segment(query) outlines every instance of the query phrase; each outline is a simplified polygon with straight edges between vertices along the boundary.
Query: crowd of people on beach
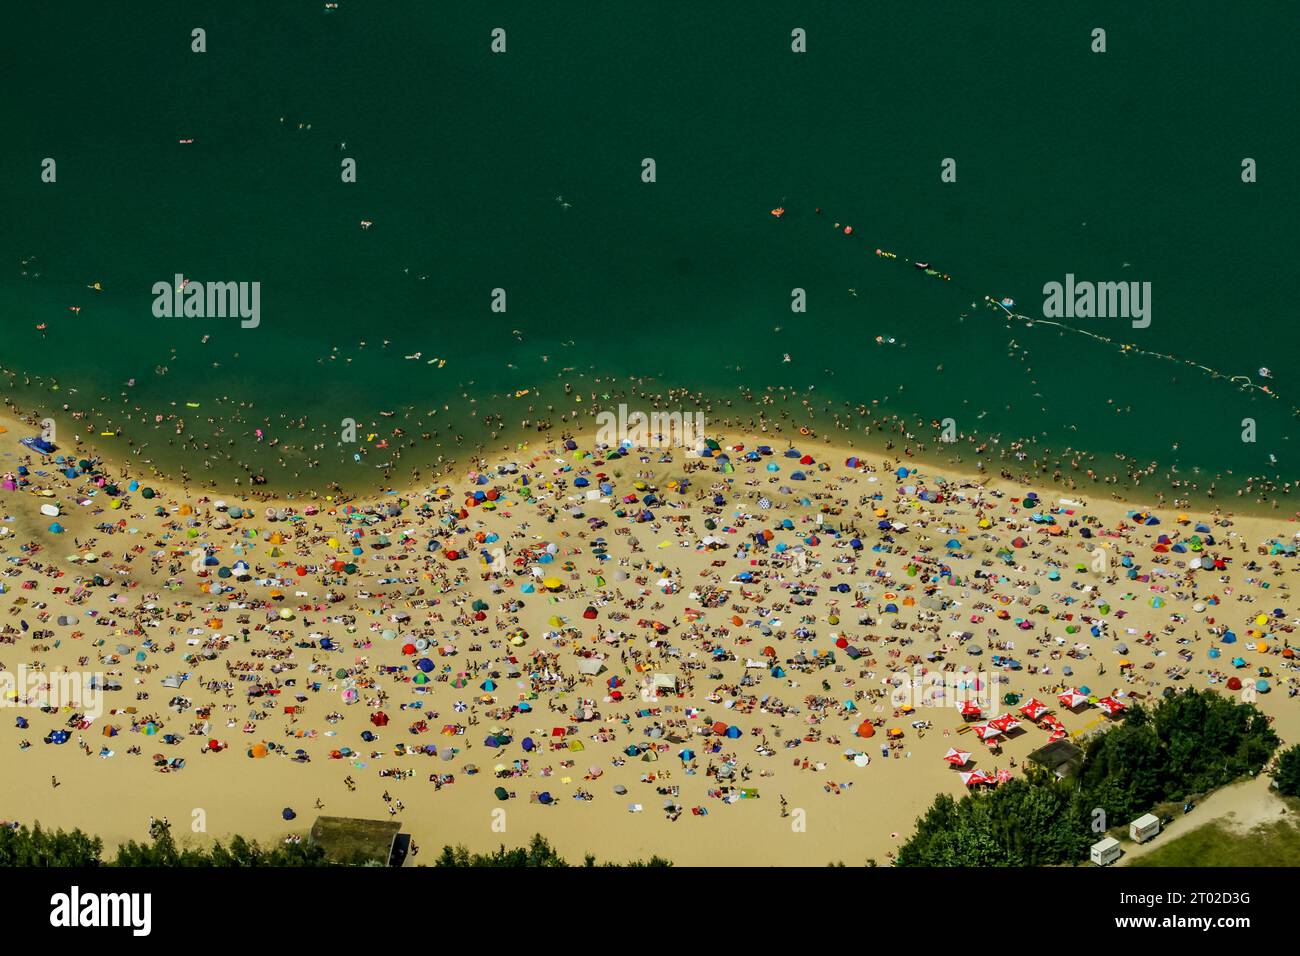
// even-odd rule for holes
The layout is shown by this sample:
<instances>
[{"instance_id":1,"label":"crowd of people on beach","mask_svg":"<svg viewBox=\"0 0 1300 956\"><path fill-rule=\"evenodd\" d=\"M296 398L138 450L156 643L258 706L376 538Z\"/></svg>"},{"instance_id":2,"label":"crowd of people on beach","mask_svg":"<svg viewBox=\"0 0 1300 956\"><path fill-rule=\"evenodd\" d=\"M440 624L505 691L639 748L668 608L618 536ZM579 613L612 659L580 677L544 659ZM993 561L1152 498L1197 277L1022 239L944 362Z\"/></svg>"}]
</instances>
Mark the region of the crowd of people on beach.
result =
<instances>
[{"instance_id":1,"label":"crowd of people on beach","mask_svg":"<svg viewBox=\"0 0 1300 956\"><path fill-rule=\"evenodd\" d=\"M1021 482L976 474L944 479L906 454L871 461L803 435L804 442L736 431L691 448L601 446L579 433L545 437L534 447L478 460L398 493L314 498L225 497L177 483L146 484L97 459L11 447L0 461L5 474L0 667L24 663L44 674L93 671L107 701L102 715L59 706L22 710L20 720L66 763L79 754L147 760L161 773L254 775L265 759L300 763L314 790L327 778L349 796L371 794L377 812L418 825L447 800L510 803L523 791L538 813L619 801L633 814L655 801L672 823L780 795L779 815L803 779L848 808L880 797L887 765L924 764L933 789L996 785L1037 745L1102 731L1134 705L1186 685L1247 693L1274 717L1290 715L1300 682L1289 640L1296 620L1288 586L1296 565L1295 524L1268 518L1161 511L1040 494ZM956 739L972 758L944 769L942 757ZM10 692L10 705L36 702L41 685Z\"/></svg>"}]
</instances>

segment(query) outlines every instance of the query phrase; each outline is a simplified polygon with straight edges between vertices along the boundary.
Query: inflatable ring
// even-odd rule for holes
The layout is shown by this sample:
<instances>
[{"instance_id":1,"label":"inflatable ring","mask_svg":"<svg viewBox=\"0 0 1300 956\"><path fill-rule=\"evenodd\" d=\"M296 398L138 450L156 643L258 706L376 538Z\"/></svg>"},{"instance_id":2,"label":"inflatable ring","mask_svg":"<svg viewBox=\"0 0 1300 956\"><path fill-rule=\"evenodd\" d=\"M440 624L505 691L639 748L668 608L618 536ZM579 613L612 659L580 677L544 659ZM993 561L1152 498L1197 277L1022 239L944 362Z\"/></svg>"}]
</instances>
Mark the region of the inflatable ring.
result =
<instances>
[{"instance_id":1,"label":"inflatable ring","mask_svg":"<svg viewBox=\"0 0 1300 956\"><path fill-rule=\"evenodd\" d=\"M811 433L810 429L806 426L801 426L800 430L800 434L806 436L810 435Z\"/></svg>"}]
</instances>

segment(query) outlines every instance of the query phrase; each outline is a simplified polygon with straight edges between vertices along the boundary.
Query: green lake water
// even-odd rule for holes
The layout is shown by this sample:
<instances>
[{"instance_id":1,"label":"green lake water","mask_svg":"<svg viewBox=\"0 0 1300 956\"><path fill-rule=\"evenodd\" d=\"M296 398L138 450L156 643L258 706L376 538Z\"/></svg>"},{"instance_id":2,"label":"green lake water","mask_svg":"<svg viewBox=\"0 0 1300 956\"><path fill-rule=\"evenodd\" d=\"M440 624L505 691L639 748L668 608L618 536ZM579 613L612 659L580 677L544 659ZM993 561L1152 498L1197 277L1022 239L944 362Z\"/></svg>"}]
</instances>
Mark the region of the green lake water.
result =
<instances>
[{"instance_id":1,"label":"green lake water","mask_svg":"<svg viewBox=\"0 0 1300 956\"><path fill-rule=\"evenodd\" d=\"M1131 5L774 3L460 4L343 0L336 11L316 2L6 4L0 14L0 210L0 363L20 404L95 410L95 428L119 426L155 460L205 472L152 416L185 414L187 434L230 445L231 455L266 468L310 434L323 478L360 482L382 451L357 464L337 439L344 416L374 432L379 411L395 411L408 430L482 437L481 412L499 409L511 428L526 414L513 392L636 377L722 396L780 387L810 399L954 421L962 431L1126 455L1190 474L1295 478L1300 337L1294 317L1297 129L1291 5ZM1062 320L1081 329L1253 379L1268 365L1277 400L1198 370L1041 325L1008 324L982 297L1014 297L1018 313L1041 316L1045 282L1079 280L1151 282L1151 326L1135 330L1126 319ZM246 330L233 318L155 318L152 286L179 273L198 281L261 282L260 326ZM927 261L952 281L926 276L903 260ZM206 29L207 53L190 52L192 28ZM1241 182L1242 158L1258 162L1258 183ZM1107 52L1090 52L1092 28L1106 28ZM341 182L342 158L357 160L357 183ZM807 290L807 312L791 312L791 289ZM957 182L940 182L940 162L956 159ZM492 54L490 32L504 28L508 52ZM807 31L807 53L791 52L792 29ZM56 159L57 182L40 181L43 158ZM506 289L507 312L489 309L496 288ZM641 181L644 158L655 159L657 182ZM1241 441L1245 418L1255 420L1257 442Z\"/></svg>"}]
</instances>

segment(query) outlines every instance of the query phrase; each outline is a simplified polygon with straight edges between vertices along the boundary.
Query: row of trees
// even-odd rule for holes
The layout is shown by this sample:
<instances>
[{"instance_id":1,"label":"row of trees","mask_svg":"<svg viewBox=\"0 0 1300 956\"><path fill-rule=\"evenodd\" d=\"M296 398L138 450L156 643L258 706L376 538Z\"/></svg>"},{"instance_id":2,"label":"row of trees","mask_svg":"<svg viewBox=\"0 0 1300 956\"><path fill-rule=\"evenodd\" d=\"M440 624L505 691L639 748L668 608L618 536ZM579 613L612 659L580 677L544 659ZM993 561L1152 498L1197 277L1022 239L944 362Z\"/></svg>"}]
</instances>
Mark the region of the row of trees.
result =
<instances>
[{"instance_id":1,"label":"row of trees","mask_svg":"<svg viewBox=\"0 0 1300 956\"><path fill-rule=\"evenodd\" d=\"M0 828L0 867L241 867L264 866L325 866L324 854L319 847L306 844L279 844L269 849L237 835L227 843L217 842L205 849L179 848L166 829L158 830L150 843L130 841L120 846L113 858L103 859L103 841L76 828L70 832L46 830L38 824L32 827Z\"/></svg>"},{"instance_id":2,"label":"row of trees","mask_svg":"<svg viewBox=\"0 0 1300 956\"><path fill-rule=\"evenodd\" d=\"M527 847L508 849L503 845L493 852L482 854L472 853L464 846L445 846L433 865L437 867L568 867L572 865L563 859L546 838L536 833ZM594 856L589 854L584 859L583 867L672 867L671 862L656 855L645 861L634 861L627 863L597 863Z\"/></svg>"},{"instance_id":3,"label":"row of trees","mask_svg":"<svg viewBox=\"0 0 1300 956\"><path fill-rule=\"evenodd\" d=\"M917 822L917 830L898 853L899 866L1042 866L1084 861L1101 830L1150 811L1157 804L1204 793L1261 770L1281 743L1264 716L1253 704L1241 704L1210 690L1190 690L1161 699L1153 708L1132 707L1123 723L1089 742L1081 769L1073 779L1061 780L1037 767L1027 766L1025 778L1007 782L992 792L964 796L960 801L942 794ZM1296 757L1296 786L1300 790L1300 757Z\"/></svg>"},{"instance_id":4,"label":"row of trees","mask_svg":"<svg viewBox=\"0 0 1300 956\"><path fill-rule=\"evenodd\" d=\"M268 849L237 835L225 843L218 841L208 848L179 848L167 828L158 828L150 842L128 841L109 859L104 859L102 840L75 829L70 832L45 830L38 824L32 827L0 828L0 867L309 867L329 865L321 848L311 844L278 844ZM463 846L445 846L432 865L439 867L565 867L570 866L540 833L525 847L507 849L504 845L490 853L472 853ZM671 862L655 855L649 861L598 864L593 856L586 856L583 866L668 867Z\"/></svg>"}]
</instances>

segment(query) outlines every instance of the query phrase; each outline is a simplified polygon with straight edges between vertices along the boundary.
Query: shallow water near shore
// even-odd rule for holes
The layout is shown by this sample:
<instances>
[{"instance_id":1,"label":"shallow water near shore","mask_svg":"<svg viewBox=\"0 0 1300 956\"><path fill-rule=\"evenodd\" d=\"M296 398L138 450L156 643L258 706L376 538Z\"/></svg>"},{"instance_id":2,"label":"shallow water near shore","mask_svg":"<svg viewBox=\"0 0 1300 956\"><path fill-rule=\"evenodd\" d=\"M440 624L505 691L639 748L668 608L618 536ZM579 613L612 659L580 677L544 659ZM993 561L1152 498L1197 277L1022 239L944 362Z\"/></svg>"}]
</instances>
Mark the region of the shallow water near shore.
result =
<instances>
[{"instance_id":1,"label":"shallow water near shore","mask_svg":"<svg viewBox=\"0 0 1300 956\"><path fill-rule=\"evenodd\" d=\"M492 437L518 439L565 408L560 385L616 399L632 375L722 400L787 388L815 407L819 432L832 427L821 405L953 422L960 433L1020 439L1161 465L1144 490L1174 474L1230 488L1244 476L1292 479L1300 334L1288 320L1298 274L1289 249L1297 195L1279 171L1299 144L1284 95L1296 82L1278 5L1245 22L1213 20L1195 4L1174 24L1142 11L1108 11L1109 52L1090 54L1085 15L1007 17L993 44L982 12L950 8L919 32L912 12L813 5L795 15L766 2L734 22L685 5L559 18L521 5L483 13L397 2L378 8L193 8L209 35L209 53L194 54L173 16L132 21L85 4L72 30L33 9L0 13L6 34L25 38L8 72L29 94L0 104L7 139L0 170L11 227L0 236L0 339L14 400L85 411L105 455L129 439L162 469L227 480L247 464L277 491L337 480L353 488L378 483L395 422L413 439L438 432L395 464L393 481ZM1085 280L1152 282L1152 325L1142 330L1119 318L1072 322L1117 344L1008 320L982 298L1012 296L1027 315L1041 314L1042 286L1070 274ZM247 330L234 318L154 318L152 285L180 273L197 281L261 282L262 320ZM1238 375L1273 366L1276 400L1181 363L1119 351L1124 342ZM365 453L338 441L343 418L356 419ZM809 33L809 54L790 53L789 18ZM491 56L488 32L506 26L510 52ZM1240 182L1243 156L1258 160L1260 182ZM340 183L341 158L357 159L358 182ZM39 161L57 158L58 182L40 182ZM957 182L939 181L942 158L957 158ZM176 443L175 415L203 448ZM43 68L50 48L65 51L63 70ZM791 289L807 291L807 312L791 312ZM657 182L641 182L643 158L656 159ZM491 312L492 290L506 289L507 312ZM931 263L948 281L918 271L906 259ZM1243 420L1254 419L1257 441L1243 442Z\"/></svg>"}]
</instances>

